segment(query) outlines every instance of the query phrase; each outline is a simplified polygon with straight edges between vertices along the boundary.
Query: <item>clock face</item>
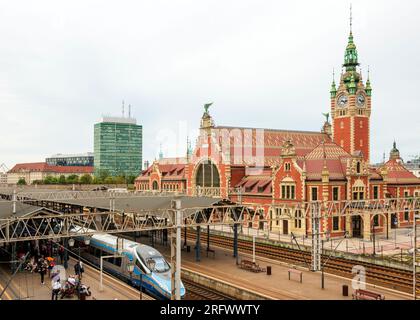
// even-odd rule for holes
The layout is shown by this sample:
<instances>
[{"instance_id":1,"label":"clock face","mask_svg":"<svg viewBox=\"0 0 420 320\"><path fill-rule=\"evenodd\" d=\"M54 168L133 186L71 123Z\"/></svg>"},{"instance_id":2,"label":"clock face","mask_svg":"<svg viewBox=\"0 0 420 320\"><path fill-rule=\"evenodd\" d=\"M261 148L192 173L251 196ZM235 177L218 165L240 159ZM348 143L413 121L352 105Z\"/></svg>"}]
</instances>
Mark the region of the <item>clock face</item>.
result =
<instances>
[{"instance_id":1,"label":"clock face","mask_svg":"<svg viewBox=\"0 0 420 320\"><path fill-rule=\"evenodd\" d=\"M339 97L338 100L338 106L341 107L345 107L347 105L348 99L346 95L343 95Z\"/></svg>"},{"instance_id":2,"label":"clock face","mask_svg":"<svg viewBox=\"0 0 420 320\"><path fill-rule=\"evenodd\" d=\"M357 102L358 106L362 107L362 105L363 107L365 103L365 99L364 95L360 94L359 94L357 98Z\"/></svg>"}]
</instances>

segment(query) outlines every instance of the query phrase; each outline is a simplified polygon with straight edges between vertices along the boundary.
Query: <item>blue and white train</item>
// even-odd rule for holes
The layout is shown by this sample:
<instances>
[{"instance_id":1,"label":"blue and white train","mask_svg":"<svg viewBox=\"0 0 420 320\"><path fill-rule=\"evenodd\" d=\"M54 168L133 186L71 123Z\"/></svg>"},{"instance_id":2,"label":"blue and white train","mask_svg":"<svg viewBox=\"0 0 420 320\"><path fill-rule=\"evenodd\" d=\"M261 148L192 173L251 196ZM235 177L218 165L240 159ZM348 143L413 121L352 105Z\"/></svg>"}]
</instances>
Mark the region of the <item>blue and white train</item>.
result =
<instances>
[{"instance_id":1,"label":"blue and white train","mask_svg":"<svg viewBox=\"0 0 420 320\"><path fill-rule=\"evenodd\" d=\"M152 247L132 241L124 239L118 243L118 238L112 235L103 233L96 233L92 236L89 236L90 240L89 246L81 252L81 256L87 260L98 266L100 265L100 256L118 255L122 256L111 258L103 259L103 268L110 273L128 282L135 287L144 288L147 293L158 299L171 299L171 271L170 266L165 259L157 250ZM185 296L185 287L181 281L181 291L180 289L181 298ZM130 276L127 264L134 264L134 270ZM84 242L85 236L76 236L75 240L79 242ZM74 232L80 232L80 228L71 230ZM84 229L87 232L94 232L94 230ZM117 251L117 245L123 248Z\"/></svg>"}]
</instances>

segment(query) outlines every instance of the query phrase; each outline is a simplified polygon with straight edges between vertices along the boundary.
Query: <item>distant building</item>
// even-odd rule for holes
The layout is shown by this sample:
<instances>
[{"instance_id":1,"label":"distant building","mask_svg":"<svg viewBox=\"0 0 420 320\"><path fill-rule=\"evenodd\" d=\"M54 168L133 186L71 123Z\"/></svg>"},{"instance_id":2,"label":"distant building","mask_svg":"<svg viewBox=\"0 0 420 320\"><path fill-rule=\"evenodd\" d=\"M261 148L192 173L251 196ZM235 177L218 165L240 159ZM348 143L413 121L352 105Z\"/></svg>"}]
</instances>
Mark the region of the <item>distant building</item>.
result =
<instances>
[{"instance_id":1,"label":"distant building","mask_svg":"<svg viewBox=\"0 0 420 320\"><path fill-rule=\"evenodd\" d=\"M140 191L152 190L159 191L171 191L186 192L187 182L185 172L185 168L188 162L187 157L182 157L180 158L161 158L153 162L153 164L148 167L136 178L135 183L136 189Z\"/></svg>"},{"instance_id":2,"label":"distant building","mask_svg":"<svg viewBox=\"0 0 420 320\"><path fill-rule=\"evenodd\" d=\"M94 162L95 174L98 175L102 170L113 176L117 176L123 174L127 175L138 176L142 169L142 126L137 124L135 118L113 117L104 117L100 123L95 124L94 129Z\"/></svg>"},{"instance_id":3,"label":"distant building","mask_svg":"<svg viewBox=\"0 0 420 320\"><path fill-rule=\"evenodd\" d=\"M93 175L93 167L85 166L53 166L49 165L45 162L40 162L36 163L26 163L16 164L12 169L8 171L7 176L7 184L16 184L21 178L25 179L27 184L31 184L35 181L40 180L44 180L47 176L51 176L57 178L63 175L67 177L71 175L76 175L81 176L85 174Z\"/></svg>"},{"instance_id":4,"label":"distant building","mask_svg":"<svg viewBox=\"0 0 420 320\"><path fill-rule=\"evenodd\" d=\"M416 158L412 159L414 160L407 161L407 163L405 163L405 167L417 177L420 178L420 157Z\"/></svg>"},{"instance_id":5,"label":"distant building","mask_svg":"<svg viewBox=\"0 0 420 320\"><path fill-rule=\"evenodd\" d=\"M5 164L1 164L0 167L0 184L6 184L7 182L7 172L8 170Z\"/></svg>"},{"instance_id":6,"label":"distant building","mask_svg":"<svg viewBox=\"0 0 420 320\"><path fill-rule=\"evenodd\" d=\"M86 153L80 154L55 154L48 158L46 158L46 162L48 165L59 166L93 166L94 164L94 153L90 152Z\"/></svg>"}]
</instances>

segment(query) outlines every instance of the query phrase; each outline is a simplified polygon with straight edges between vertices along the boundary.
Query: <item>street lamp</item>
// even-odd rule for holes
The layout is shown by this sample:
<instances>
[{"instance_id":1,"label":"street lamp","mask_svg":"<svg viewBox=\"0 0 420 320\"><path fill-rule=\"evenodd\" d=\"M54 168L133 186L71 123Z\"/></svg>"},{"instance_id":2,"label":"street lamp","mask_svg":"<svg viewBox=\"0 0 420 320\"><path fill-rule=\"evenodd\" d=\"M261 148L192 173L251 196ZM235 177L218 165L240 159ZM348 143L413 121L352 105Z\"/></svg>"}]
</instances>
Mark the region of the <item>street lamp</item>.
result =
<instances>
[{"instance_id":1,"label":"street lamp","mask_svg":"<svg viewBox=\"0 0 420 320\"><path fill-rule=\"evenodd\" d=\"M127 264L127 271L129 272L130 276L130 286L132 283L132 274L134 270L134 264L130 262L130 263Z\"/></svg>"}]
</instances>

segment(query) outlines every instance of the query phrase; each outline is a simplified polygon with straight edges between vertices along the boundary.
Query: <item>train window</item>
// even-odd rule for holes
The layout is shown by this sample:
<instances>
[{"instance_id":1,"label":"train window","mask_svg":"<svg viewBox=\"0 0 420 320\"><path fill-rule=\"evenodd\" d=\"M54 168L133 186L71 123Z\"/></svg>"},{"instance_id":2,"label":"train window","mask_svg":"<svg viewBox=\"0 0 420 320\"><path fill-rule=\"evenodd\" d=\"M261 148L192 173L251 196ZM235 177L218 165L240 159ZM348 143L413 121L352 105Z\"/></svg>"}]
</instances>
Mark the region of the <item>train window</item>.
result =
<instances>
[{"instance_id":1,"label":"train window","mask_svg":"<svg viewBox=\"0 0 420 320\"><path fill-rule=\"evenodd\" d=\"M135 263L138 268L140 268L140 270L144 273L146 273L145 270L139 261L140 260L136 260L136 263Z\"/></svg>"},{"instance_id":2,"label":"train window","mask_svg":"<svg viewBox=\"0 0 420 320\"><path fill-rule=\"evenodd\" d=\"M121 267L122 262L122 258L120 257L118 257L114 259L113 264L119 267Z\"/></svg>"},{"instance_id":3,"label":"train window","mask_svg":"<svg viewBox=\"0 0 420 320\"><path fill-rule=\"evenodd\" d=\"M97 248L96 249L95 247L94 252L95 257L98 257L98 259L101 255L101 250Z\"/></svg>"}]
</instances>

